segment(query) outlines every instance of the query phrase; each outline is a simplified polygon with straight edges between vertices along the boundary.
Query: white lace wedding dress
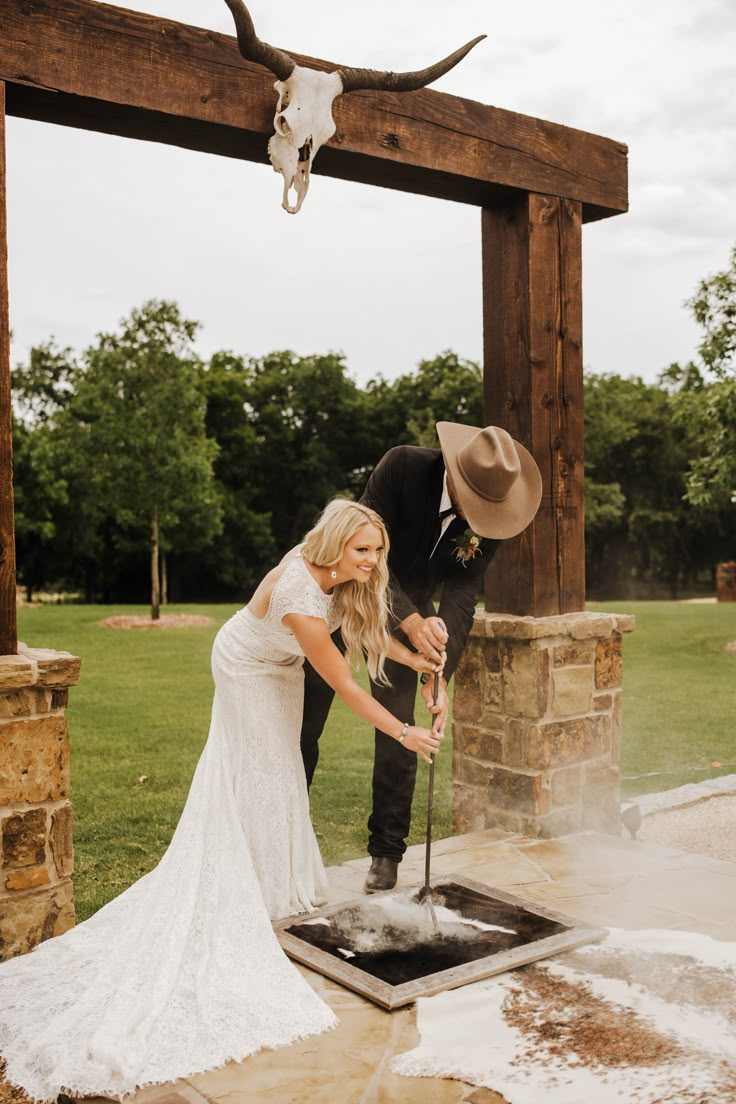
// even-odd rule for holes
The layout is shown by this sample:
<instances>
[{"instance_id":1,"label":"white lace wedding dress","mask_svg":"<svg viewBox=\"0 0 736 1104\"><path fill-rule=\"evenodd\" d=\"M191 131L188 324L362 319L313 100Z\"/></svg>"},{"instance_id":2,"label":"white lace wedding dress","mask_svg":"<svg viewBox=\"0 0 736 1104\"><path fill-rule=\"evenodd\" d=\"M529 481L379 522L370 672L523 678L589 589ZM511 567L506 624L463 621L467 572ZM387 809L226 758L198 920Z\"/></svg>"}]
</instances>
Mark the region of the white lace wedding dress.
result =
<instances>
[{"instance_id":1,"label":"white lace wedding dress","mask_svg":"<svg viewBox=\"0 0 736 1104\"><path fill-rule=\"evenodd\" d=\"M281 951L269 920L313 908L326 889L326 877L309 816L308 797L299 744L303 694L302 654L294 636L280 622L285 613L296 612L324 618L332 632L339 624L331 604L298 555L287 567L275 587L267 615L261 621L243 608L219 631L212 651L212 667L216 685L209 736L171 844L156 868L81 925L0 966L0 1057L5 1059L7 1078L41 1101L54 1101L58 1094L122 1096L145 1085L172 1080L248 1056L263 1047L278 1047L334 1026L335 1016Z\"/></svg>"}]
</instances>

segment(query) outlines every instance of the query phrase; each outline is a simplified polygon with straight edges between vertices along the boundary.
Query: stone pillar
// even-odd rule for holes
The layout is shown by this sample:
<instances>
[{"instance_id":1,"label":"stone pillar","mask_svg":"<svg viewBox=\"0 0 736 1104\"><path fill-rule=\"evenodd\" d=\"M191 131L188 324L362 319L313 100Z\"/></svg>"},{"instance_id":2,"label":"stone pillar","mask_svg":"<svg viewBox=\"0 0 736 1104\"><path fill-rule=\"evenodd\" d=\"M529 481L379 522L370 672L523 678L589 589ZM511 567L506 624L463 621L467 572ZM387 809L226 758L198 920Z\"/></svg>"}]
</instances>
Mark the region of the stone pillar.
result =
<instances>
[{"instance_id":1,"label":"stone pillar","mask_svg":"<svg viewBox=\"0 0 736 1104\"><path fill-rule=\"evenodd\" d=\"M582 612L539 618L478 612L456 675L453 712L453 812L455 833L498 827L536 837L551 837L585 829L620 834L619 762L621 723L622 634L634 630L633 616Z\"/></svg>"},{"instance_id":2,"label":"stone pillar","mask_svg":"<svg viewBox=\"0 0 736 1104\"><path fill-rule=\"evenodd\" d=\"M68 653L42 649L27 649L19 645L19 655L0 656L0 961L29 950L42 941L75 925L71 876L73 867L72 810L70 802L70 757L65 712L69 687L79 680L80 660Z\"/></svg>"}]
</instances>

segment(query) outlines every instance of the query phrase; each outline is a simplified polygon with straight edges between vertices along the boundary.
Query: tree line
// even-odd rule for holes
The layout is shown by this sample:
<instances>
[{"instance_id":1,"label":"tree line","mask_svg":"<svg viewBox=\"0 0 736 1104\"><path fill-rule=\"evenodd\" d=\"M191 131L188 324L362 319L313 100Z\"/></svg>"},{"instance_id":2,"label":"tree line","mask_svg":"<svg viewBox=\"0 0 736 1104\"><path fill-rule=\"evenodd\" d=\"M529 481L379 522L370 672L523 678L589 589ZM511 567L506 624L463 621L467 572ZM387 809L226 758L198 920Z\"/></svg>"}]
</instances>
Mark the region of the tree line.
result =
<instances>
[{"instance_id":1,"label":"tree line","mask_svg":"<svg viewBox=\"0 0 736 1104\"><path fill-rule=\"evenodd\" d=\"M436 445L436 420L483 424L481 367L448 351L389 381L379 376L361 388L350 376L342 355L305 356L282 350L257 359L220 351L204 362L194 353L198 323L185 318L174 302L151 300L80 354L47 341L12 370L14 461L18 577L28 594L50 588L78 592L88 601L153 601L238 600L246 598L265 570L302 536L327 500L339 493L358 497L374 464L395 444ZM689 305L705 334L695 362L670 366L654 384L614 374L585 374L586 565L589 593L601 598L681 593L736 553L736 248L728 271L703 281Z\"/></svg>"}]
</instances>

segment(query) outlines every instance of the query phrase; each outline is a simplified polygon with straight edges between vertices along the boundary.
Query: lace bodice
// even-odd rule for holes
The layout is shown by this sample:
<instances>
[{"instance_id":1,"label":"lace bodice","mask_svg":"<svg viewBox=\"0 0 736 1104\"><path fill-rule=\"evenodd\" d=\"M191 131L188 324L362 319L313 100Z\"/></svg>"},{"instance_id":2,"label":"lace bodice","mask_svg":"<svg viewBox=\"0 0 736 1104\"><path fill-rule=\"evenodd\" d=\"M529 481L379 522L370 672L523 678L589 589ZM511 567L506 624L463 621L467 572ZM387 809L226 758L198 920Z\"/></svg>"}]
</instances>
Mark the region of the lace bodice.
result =
<instances>
[{"instance_id":1,"label":"lace bodice","mask_svg":"<svg viewBox=\"0 0 736 1104\"><path fill-rule=\"evenodd\" d=\"M297 554L288 564L273 589L268 609L264 617L258 618L246 607L242 612L264 643L291 655L300 656L304 654L294 635L281 621L291 612L324 619L331 634L340 626L339 604L334 595L325 594L311 573L301 554Z\"/></svg>"}]
</instances>

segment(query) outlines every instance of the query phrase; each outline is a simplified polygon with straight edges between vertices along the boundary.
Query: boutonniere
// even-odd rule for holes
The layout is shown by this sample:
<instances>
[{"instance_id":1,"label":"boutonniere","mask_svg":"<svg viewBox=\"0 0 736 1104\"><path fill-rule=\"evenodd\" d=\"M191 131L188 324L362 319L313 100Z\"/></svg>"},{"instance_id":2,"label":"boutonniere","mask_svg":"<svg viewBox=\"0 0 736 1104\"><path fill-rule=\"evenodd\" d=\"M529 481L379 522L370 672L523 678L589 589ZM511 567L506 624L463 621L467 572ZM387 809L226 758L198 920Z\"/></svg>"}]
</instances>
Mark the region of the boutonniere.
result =
<instances>
[{"instance_id":1,"label":"boutonniere","mask_svg":"<svg viewBox=\"0 0 736 1104\"><path fill-rule=\"evenodd\" d=\"M482 550L480 546L481 538L470 529L466 529L462 535L454 539L453 542L456 546L454 554L456 559L465 567L469 561L473 559L478 555L482 555Z\"/></svg>"}]
</instances>

